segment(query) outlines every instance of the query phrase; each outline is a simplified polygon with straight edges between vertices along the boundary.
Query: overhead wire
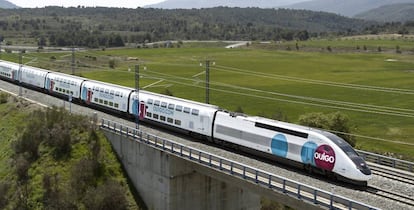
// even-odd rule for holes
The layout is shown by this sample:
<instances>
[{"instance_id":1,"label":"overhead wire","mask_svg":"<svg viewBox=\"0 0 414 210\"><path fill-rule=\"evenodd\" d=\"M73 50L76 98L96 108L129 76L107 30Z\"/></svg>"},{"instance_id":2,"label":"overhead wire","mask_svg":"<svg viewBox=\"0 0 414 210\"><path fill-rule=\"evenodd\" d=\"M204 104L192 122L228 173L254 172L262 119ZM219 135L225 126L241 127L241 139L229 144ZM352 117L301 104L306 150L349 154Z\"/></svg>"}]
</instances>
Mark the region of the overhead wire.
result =
<instances>
[{"instance_id":1,"label":"overhead wire","mask_svg":"<svg viewBox=\"0 0 414 210\"><path fill-rule=\"evenodd\" d=\"M231 72L232 73L243 74L251 76L256 76L275 79L291 81L296 82L301 82L313 84L331 86L335 87L348 88L377 91L392 93L405 94L414 94L414 90L407 89L393 88L374 86L364 85L345 83L334 82L328 81L308 79L297 77L288 76L276 74L268 74L260 72L247 70L238 68L216 65L216 67L210 67L212 68L221 71Z\"/></svg>"},{"instance_id":2,"label":"overhead wire","mask_svg":"<svg viewBox=\"0 0 414 210\"><path fill-rule=\"evenodd\" d=\"M406 117L414 118L414 110L391 107L380 106L363 104L341 101L322 99L310 97L300 96L275 92L261 90L226 84L224 83L212 82L211 85L213 85L242 90L259 93L274 95L291 98L300 99L305 101L299 101L285 99L279 98L274 98L262 96L255 94L248 94L244 92L243 93L235 91L225 90L210 87L212 90L234 94L242 95L259 98L281 101L292 103L311 105L316 106L329 108L363 112L379 114L399 116ZM186 81L194 82L199 83L205 83L205 81L175 76L168 74L147 70L148 73L151 73L161 75L163 80L182 85L191 86L200 88L204 87L194 85L190 85L187 83L182 83L175 81L178 79ZM311 103L306 101L319 102L320 103Z\"/></svg>"}]
</instances>

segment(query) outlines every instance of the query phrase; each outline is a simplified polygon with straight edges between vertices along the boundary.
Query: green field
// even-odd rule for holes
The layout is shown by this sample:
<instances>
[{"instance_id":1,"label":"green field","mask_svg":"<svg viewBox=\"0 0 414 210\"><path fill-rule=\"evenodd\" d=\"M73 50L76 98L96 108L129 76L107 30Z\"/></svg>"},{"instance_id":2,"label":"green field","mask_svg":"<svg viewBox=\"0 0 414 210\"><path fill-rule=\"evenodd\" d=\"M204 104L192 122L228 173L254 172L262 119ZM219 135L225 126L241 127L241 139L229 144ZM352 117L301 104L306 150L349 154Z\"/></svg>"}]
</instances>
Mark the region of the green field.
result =
<instances>
[{"instance_id":1,"label":"green field","mask_svg":"<svg viewBox=\"0 0 414 210\"><path fill-rule=\"evenodd\" d=\"M347 115L353 128L352 133L357 135L357 148L390 155L400 158L414 160L414 114L413 106L414 86L414 64L413 55L409 53L382 52L362 53L352 51L336 52L320 52L276 50L266 47L261 44L254 44L249 47L240 49L227 49L220 47L198 47L193 43L191 48L184 44L182 48L162 49L126 49L90 51L77 53L78 66L76 73L88 78L134 87L134 66L140 63L140 87L145 90L164 93L167 88L174 96L205 102L205 66L200 66L200 62L211 59L210 78L210 102L232 111L240 108L246 113L252 115L264 115L270 117L282 113L291 122L295 123L301 115L313 112L331 113L339 111ZM59 53L38 53L25 55L25 62L37 58L32 64L50 69L70 72L69 57ZM364 40L353 40L352 48L356 45L376 46L381 40ZM344 43L352 41L333 42L328 40L317 43L311 41L301 44L323 47L327 45L336 46L331 43ZM413 49L413 41L399 40L397 44L403 49ZM116 69L108 69L108 61L113 58L116 62ZM380 45L389 46L391 50L395 44L388 40ZM127 58L138 58L138 62ZM56 60L49 60L54 55ZM97 59L91 61L90 56Z\"/></svg>"}]
</instances>

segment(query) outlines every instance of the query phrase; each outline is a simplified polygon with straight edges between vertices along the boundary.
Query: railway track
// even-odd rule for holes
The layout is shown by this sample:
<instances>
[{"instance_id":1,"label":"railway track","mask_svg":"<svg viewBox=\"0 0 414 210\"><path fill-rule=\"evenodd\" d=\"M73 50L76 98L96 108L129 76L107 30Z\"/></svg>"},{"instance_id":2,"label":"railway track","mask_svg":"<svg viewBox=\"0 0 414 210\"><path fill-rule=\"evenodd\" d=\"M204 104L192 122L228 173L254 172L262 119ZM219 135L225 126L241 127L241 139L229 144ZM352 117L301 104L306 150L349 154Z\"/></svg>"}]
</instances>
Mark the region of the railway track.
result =
<instances>
[{"instance_id":1,"label":"railway track","mask_svg":"<svg viewBox=\"0 0 414 210\"><path fill-rule=\"evenodd\" d=\"M407 209L414 209L414 174L406 171L377 164L368 162L369 167L370 167L374 177L375 182L371 182L365 191L373 195L378 196L384 199L396 202L407 205Z\"/></svg>"},{"instance_id":2,"label":"railway track","mask_svg":"<svg viewBox=\"0 0 414 210\"><path fill-rule=\"evenodd\" d=\"M394 192L387 190L382 189L375 187L369 187L365 190L369 193L386 199L389 200L395 201L400 203L405 204L414 208L414 198L411 196L409 196Z\"/></svg>"},{"instance_id":3,"label":"railway track","mask_svg":"<svg viewBox=\"0 0 414 210\"><path fill-rule=\"evenodd\" d=\"M373 174L379 176L396 181L407 184L412 185L414 185L414 175L400 170L392 170L388 168L383 167L376 165L370 165L371 170Z\"/></svg>"}]
</instances>

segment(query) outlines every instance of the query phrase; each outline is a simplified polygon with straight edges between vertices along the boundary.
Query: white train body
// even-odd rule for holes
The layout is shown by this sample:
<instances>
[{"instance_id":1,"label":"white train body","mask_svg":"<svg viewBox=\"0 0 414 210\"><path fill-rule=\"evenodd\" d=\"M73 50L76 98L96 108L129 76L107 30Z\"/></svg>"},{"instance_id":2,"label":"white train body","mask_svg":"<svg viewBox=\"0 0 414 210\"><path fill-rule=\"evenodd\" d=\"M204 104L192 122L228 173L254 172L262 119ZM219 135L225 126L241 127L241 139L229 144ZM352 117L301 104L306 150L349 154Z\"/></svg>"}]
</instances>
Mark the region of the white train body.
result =
<instances>
[{"instance_id":1,"label":"white train body","mask_svg":"<svg viewBox=\"0 0 414 210\"><path fill-rule=\"evenodd\" d=\"M20 82L33 86L37 88L41 88L44 89L45 85L46 76L49 72L49 71L38 68L33 67L23 66L21 69L21 77L18 77L20 80L21 78Z\"/></svg>"},{"instance_id":2,"label":"white train body","mask_svg":"<svg viewBox=\"0 0 414 210\"><path fill-rule=\"evenodd\" d=\"M20 65L9 62L0 61L0 78L17 81L21 78L22 82L34 87L41 88L53 94L67 95L72 94L73 98L85 103L91 105L122 113L133 115L141 120L172 128L212 140L219 140L219 142L226 142L252 149L254 153L266 157L276 157L299 163L305 166L311 166L338 175L352 181L365 182L373 177L365 162L354 150L349 144L337 136L328 132L288 123L281 122L260 117L245 116L222 111L216 106L139 90L139 98L135 89L81 78L31 67L21 67L22 76L18 76Z\"/></svg>"},{"instance_id":3,"label":"white train body","mask_svg":"<svg viewBox=\"0 0 414 210\"><path fill-rule=\"evenodd\" d=\"M360 157L355 152L350 145L338 137L330 133L306 127L259 117L239 116L226 112L219 111L216 116L213 134L214 138L226 141L252 149L297 162L305 165L309 165L326 171L335 173L341 176L358 181L366 181L371 178L371 174L366 165L360 165L360 169L356 164L365 164L363 161L359 162ZM349 152L346 155L345 151Z\"/></svg>"},{"instance_id":4,"label":"white train body","mask_svg":"<svg viewBox=\"0 0 414 210\"><path fill-rule=\"evenodd\" d=\"M64 95L68 97L71 95L73 99L74 98L79 99L80 97L80 89L81 85L84 80L84 78L74 76L60 73L50 72L52 73L47 74L46 77L45 89L51 93L56 93Z\"/></svg>"},{"instance_id":5,"label":"white train body","mask_svg":"<svg viewBox=\"0 0 414 210\"><path fill-rule=\"evenodd\" d=\"M84 81L81 86L81 100L87 104L91 104L113 110L124 112L128 112L128 104L129 98L133 90L132 88L123 87L116 85L101 82L97 81L93 81Z\"/></svg>"},{"instance_id":6,"label":"white train body","mask_svg":"<svg viewBox=\"0 0 414 210\"><path fill-rule=\"evenodd\" d=\"M139 114L140 118L157 122L179 129L198 134L210 137L212 133L212 128L214 115L218 108L217 106L210 105L182 99L174 97L157 94L146 91L140 91L139 94L140 107L142 111ZM137 115L137 111L138 101L136 92L134 92L130 100L130 114Z\"/></svg>"},{"instance_id":7,"label":"white train body","mask_svg":"<svg viewBox=\"0 0 414 210\"><path fill-rule=\"evenodd\" d=\"M5 61L0 61L0 76L9 80L14 81L18 80L18 77L19 65L17 65L17 64Z\"/></svg>"}]
</instances>

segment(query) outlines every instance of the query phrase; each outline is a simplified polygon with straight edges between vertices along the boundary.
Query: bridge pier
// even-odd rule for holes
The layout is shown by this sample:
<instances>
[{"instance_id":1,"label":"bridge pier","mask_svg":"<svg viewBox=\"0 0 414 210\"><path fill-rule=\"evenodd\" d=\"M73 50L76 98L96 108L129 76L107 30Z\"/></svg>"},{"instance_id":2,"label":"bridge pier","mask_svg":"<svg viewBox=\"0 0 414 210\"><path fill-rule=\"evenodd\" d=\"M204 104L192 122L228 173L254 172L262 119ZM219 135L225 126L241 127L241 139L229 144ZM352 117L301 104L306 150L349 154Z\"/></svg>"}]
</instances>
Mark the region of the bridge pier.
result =
<instances>
[{"instance_id":1,"label":"bridge pier","mask_svg":"<svg viewBox=\"0 0 414 210\"><path fill-rule=\"evenodd\" d=\"M136 190L137 190L149 209L172 209L243 209L247 210L252 209L260 209L260 195L249 190L239 187L242 186L226 181L225 177L217 178L198 164L188 161L133 140L127 137L109 131L103 130L115 150Z\"/></svg>"}]
</instances>

